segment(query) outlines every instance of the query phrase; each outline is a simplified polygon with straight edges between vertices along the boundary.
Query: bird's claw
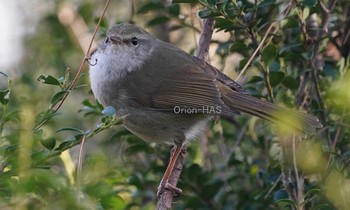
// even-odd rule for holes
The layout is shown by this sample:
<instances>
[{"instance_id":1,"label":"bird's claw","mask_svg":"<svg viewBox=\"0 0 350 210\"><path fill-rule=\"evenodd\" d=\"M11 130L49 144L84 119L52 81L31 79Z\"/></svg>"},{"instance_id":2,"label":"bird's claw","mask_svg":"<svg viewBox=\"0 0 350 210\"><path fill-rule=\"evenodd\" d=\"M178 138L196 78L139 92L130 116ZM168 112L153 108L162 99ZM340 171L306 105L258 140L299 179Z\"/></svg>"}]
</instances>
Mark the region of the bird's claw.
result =
<instances>
[{"instance_id":1,"label":"bird's claw","mask_svg":"<svg viewBox=\"0 0 350 210\"><path fill-rule=\"evenodd\" d=\"M177 197L181 195L182 194L182 190L181 189L176 187L172 185L167 182L164 182L162 181L158 188L157 195L158 199L160 199L161 195L167 190L172 192L173 193L173 197Z\"/></svg>"}]
</instances>

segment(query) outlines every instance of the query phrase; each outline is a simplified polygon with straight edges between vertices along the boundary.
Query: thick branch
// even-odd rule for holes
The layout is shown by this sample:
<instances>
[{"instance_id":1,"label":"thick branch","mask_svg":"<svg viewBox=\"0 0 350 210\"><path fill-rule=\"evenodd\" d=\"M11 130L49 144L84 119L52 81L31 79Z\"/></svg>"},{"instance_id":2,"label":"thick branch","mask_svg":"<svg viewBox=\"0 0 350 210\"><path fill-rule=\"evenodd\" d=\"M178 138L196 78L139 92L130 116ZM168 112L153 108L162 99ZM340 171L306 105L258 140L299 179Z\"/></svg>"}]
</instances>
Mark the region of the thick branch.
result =
<instances>
[{"instance_id":1,"label":"thick branch","mask_svg":"<svg viewBox=\"0 0 350 210\"><path fill-rule=\"evenodd\" d=\"M176 162L173 170L172 173L171 173L168 181L170 185L175 186L176 186L180 176L183 166L187 149L187 145L184 145L180 154ZM166 189L161 195L161 196L158 201L156 208L156 210L167 210L171 208L173 197L174 195L172 191ZM173 156L173 149L171 152L171 156Z\"/></svg>"},{"instance_id":2,"label":"thick branch","mask_svg":"<svg viewBox=\"0 0 350 210\"><path fill-rule=\"evenodd\" d=\"M208 61L209 59L208 55L210 42L211 42L212 35L214 27L214 19L212 18L207 18L209 19L205 19L203 23L203 29L200 36L198 46L197 53L197 57L203 60L204 60Z\"/></svg>"}]
</instances>

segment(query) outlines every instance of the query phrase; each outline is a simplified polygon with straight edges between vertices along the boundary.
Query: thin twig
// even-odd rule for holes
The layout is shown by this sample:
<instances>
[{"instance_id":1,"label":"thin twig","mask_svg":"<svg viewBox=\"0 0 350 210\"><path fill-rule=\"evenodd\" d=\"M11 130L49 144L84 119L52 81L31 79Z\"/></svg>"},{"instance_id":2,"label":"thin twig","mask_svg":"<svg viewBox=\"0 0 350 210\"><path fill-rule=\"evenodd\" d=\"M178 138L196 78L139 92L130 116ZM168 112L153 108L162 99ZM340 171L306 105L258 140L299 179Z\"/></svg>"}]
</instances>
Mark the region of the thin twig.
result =
<instances>
[{"instance_id":1,"label":"thin twig","mask_svg":"<svg viewBox=\"0 0 350 210\"><path fill-rule=\"evenodd\" d=\"M342 126L341 126L343 123L344 118L346 114L345 111L346 113L346 109L344 106L341 117L339 121L341 122L337 123L339 126L336 131L332 145L331 150L329 150L333 153L337 152L335 151L336 145L339 139L341 131ZM329 167L331 162L333 158L333 155L330 155L328 159L327 168Z\"/></svg>"},{"instance_id":2,"label":"thin twig","mask_svg":"<svg viewBox=\"0 0 350 210\"><path fill-rule=\"evenodd\" d=\"M89 44L89 46L83 60L81 62L76 74L71 83L68 89L70 91L67 91L60 102L52 111L54 113L56 113L60 108L63 104L71 91L72 90L73 90L77 82L77 81L80 76L83 69L84 64L89 60L89 57L92 45L97 33L103 18L110 2L110 0L106 0L106 3L102 13L96 26L91 40ZM48 119L44 119L35 129L35 130L39 129L41 126L45 124Z\"/></svg>"},{"instance_id":3,"label":"thin twig","mask_svg":"<svg viewBox=\"0 0 350 210\"><path fill-rule=\"evenodd\" d=\"M86 136L85 134L82 138L79 149L77 165L76 170L76 188L78 193L77 194L77 199L80 200L83 198L83 194L81 188L81 175L82 171L83 155L83 150L86 138Z\"/></svg>"},{"instance_id":4,"label":"thin twig","mask_svg":"<svg viewBox=\"0 0 350 210\"><path fill-rule=\"evenodd\" d=\"M292 5L292 0L277 18L275 22L271 23L271 24L265 33L264 37L263 38L260 43L243 68L238 76L237 75L236 81L239 81L243 78L241 78L247 69L250 65L252 61L256 56L260 50L261 49L263 49L262 46L266 46L271 43L272 37L271 37L267 40L265 45L264 44L266 39L270 33L274 26L276 26L274 31L272 32L273 34L277 32L279 28L278 26L279 22L287 16L288 16L291 11ZM252 40L253 42L255 41L253 40Z\"/></svg>"},{"instance_id":5,"label":"thin twig","mask_svg":"<svg viewBox=\"0 0 350 210\"><path fill-rule=\"evenodd\" d=\"M267 193L264 197L264 199L268 199L267 198L272 192L274 190L281 179L282 178L282 174L280 174L280 175L275 182L271 187Z\"/></svg>"},{"instance_id":6,"label":"thin twig","mask_svg":"<svg viewBox=\"0 0 350 210\"><path fill-rule=\"evenodd\" d=\"M297 187L296 192L296 198L297 198L296 202L298 206L298 209L303 209L303 207L299 205L302 205L304 201L303 200L303 195L304 187L303 183L301 183L302 178L299 175L296 158L296 136L297 135L293 134L292 145L292 152L293 164L295 176L296 183Z\"/></svg>"},{"instance_id":7,"label":"thin twig","mask_svg":"<svg viewBox=\"0 0 350 210\"><path fill-rule=\"evenodd\" d=\"M110 0L107 0L105 6L97 24L97 27L96 25L90 44L89 42L89 46L84 58L81 63L75 76L69 88L69 90L72 90L74 88L83 68L84 65L86 61L90 59L90 55L91 47L95 38L99 28L104 16L109 4ZM62 101L59 105L56 110L58 110L63 103L65 99L68 95L68 92L65 97L64 97Z\"/></svg>"},{"instance_id":8,"label":"thin twig","mask_svg":"<svg viewBox=\"0 0 350 210\"><path fill-rule=\"evenodd\" d=\"M133 0L129 0L130 6L130 13L129 22L131 23L135 22L133 20L133 18L135 14L135 8L134 1Z\"/></svg>"},{"instance_id":9,"label":"thin twig","mask_svg":"<svg viewBox=\"0 0 350 210\"><path fill-rule=\"evenodd\" d=\"M79 178L82 170L83 154L83 150L86 138L86 136L85 134L82 138L79 149L78 158L77 164L76 175L77 183L79 183Z\"/></svg>"},{"instance_id":10,"label":"thin twig","mask_svg":"<svg viewBox=\"0 0 350 210\"><path fill-rule=\"evenodd\" d=\"M239 81L251 63L252 61L255 57L261 48L263 46L266 39L270 33L270 32L275 24L277 23L275 22L271 24L267 30L263 38L258 46L255 50L254 52L245 65L238 76L237 76L236 80Z\"/></svg>"},{"instance_id":11,"label":"thin twig","mask_svg":"<svg viewBox=\"0 0 350 210\"><path fill-rule=\"evenodd\" d=\"M264 81L266 88L268 92L269 97L271 102L274 103L274 97L272 87L270 81L269 74L269 70L265 68L263 64L260 61L258 66L261 70L264 75Z\"/></svg>"},{"instance_id":12,"label":"thin twig","mask_svg":"<svg viewBox=\"0 0 350 210\"><path fill-rule=\"evenodd\" d=\"M308 47L309 46L309 42L310 38L307 32L305 20L303 16L303 9L302 9L300 0L295 0L295 3L297 7L298 11L299 22L301 27L301 31L304 38L304 43L305 47Z\"/></svg>"},{"instance_id":13,"label":"thin twig","mask_svg":"<svg viewBox=\"0 0 350 210\"><path fill-rule=\"evenodd\" d=\"M319 32L318 37L317 35L316 40L313 49L314 55L311 61L311 66L313 70L312 73L312 79L315 85L316 95L318 101L321 109L320 114L321 120L324 125L326 125L327 121L327 119L325 111L325 106L321 92L320 86L319 85L318 70L316 64L318 63L317 58L317 54L320 47L323 35L329 31L327 30L330 17L331 13L334 8L337 1L338 0L332 0L328 2L328 7L325 7L321 1L319 1L322 10L323 16L321 22L322 27L323 25L323 30ZM331 147L332 143L331 142L330 132L328 128L326 130L328 146Z\"/></svg>"},{"instance_id":14,"label":"thin twig","mask_svg":"<svg viewBox=\"0 0 350 210\"><path fill-rule=\"evenodd\" d=\"M193 5L191 4L189 4L190 8L190 23L192 30L193 37L196 49L198 49L198 45L196 39L197 41L196 32L194 29L195 28L194 24L194 20L193 15L194 17L193 12Z\"/></svg>"},{"instance_id":15,"label":"thin twig","mask_svg":"<svg viewBox=\"0 0 350 210\"><path fill-rule=\"evenodd\" d=\"M350 28L347 32L347 33L342 43L344 46L345 44L348 40L350 36Z\"/></svg>"}]
</instances>

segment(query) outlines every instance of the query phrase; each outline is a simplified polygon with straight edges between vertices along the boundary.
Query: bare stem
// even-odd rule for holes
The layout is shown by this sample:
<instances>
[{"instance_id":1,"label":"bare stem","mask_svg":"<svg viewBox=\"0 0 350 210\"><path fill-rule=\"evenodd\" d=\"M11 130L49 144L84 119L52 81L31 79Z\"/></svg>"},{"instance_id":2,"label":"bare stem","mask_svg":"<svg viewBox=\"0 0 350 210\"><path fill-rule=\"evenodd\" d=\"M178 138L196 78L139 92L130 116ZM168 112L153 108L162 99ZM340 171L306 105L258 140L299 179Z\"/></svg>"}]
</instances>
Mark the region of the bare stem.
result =
<instances>
[{"instance_id":1,"label":"bare stem","mask_svg":"<svg viewBox=\"0 0 350 210\"><path fill-rule=\"evenodd\" d=\"M186 152L187 152L187 145L184 145L180 154L169 177L169 184L173 186L176 186L178 181L184 164ZM173 193L172 191L166 189L161 195L157 203L156 210L167 210L171 208L174 194ZM171 152L171 157L173 154L173 149Z\"/></svg>"},{"instance_id":2,"label":"bare stem","mask_svg":"<svg viewBox=\"0 0 350 210\"><path fill-rule=\"evenodd\" d=\"M100 17L98 22L96 26L91 40L89 44L89 46L83 59L81 62L76 74L71 83L68 89L69 90L73 90L76 84L78 79L80 76L83 69L84 64L89 60L90 53L92 45L97 33L103 18L110 2L110 0L106 0L105 6ZM60 102L52 111L54 113L58 111L65 101L71 91L67 91ZM40 128L43 124L44 125L47 120L47 119L42 122L35 128L36 130Z\"/></svg>"},{"instance_id":3,"label":"bare stem","mask_svg":"<svg viewBox=\"0 0 350 210\"><path fill-rule=\"evenodd\" d=\"M243 75L250 65L253 60L256 56L261 48L264 44L265 41L267 37L270 33L272 29L275 24L276 23L272 23L266 32L263 38L258 46L255 50L254 52L245 65L236 79L238 81L240 80Z\"/></svg>"},{"instance_id":4,"label":"bare stem","mask_svg":"<svg viewBox=\"0 0 350 210\"><path fill-rule=\"evenodd\" d=\"M214 26L214 19L212 18L207 18L209 19L205 19L203 25L203 29L200 36L198 46L197 57L203 60L205 60L207 61L209 57L208 56L209 46L211 42L212 35Z\"/></svg>"}]
</instances>

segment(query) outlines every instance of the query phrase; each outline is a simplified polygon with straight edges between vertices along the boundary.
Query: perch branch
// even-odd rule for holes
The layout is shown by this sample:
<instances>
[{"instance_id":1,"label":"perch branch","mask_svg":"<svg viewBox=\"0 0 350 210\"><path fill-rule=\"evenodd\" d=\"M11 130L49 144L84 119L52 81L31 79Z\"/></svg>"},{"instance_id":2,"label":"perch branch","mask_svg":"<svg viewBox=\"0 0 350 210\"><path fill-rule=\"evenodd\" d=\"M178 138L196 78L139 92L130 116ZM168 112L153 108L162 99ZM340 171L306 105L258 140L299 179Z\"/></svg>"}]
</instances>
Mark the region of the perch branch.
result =
<instances>
[{"instance_id":1,"label":"perch branch","mask_svg":"<svg viewBox=\"0 0 350 210\"><path fill-rule=\"evenodd\" d=\"M176 186L178 181L184 164L186 152L187 152L187 145L184 145L180 154L174 166L173 170L170 175L168 181L171 186ZM172 203L174 195L174 192L170 191L172 190L165 189L165 190L161 195L157 203L156 210L167 210L171 208ZM171 157L173 154L173 149L171 152Z\"/></svg>"}]
</instances>

